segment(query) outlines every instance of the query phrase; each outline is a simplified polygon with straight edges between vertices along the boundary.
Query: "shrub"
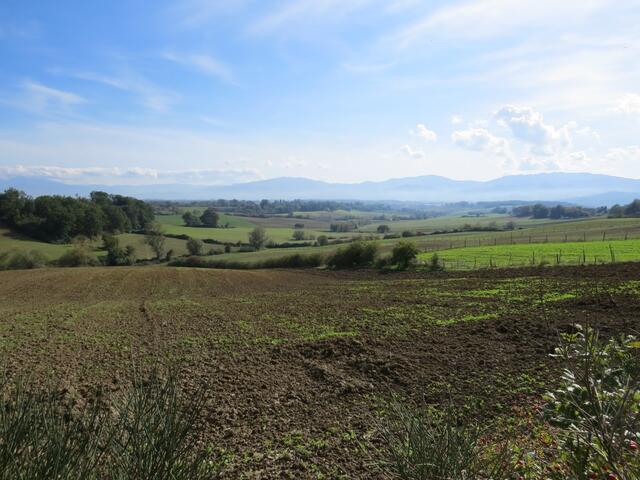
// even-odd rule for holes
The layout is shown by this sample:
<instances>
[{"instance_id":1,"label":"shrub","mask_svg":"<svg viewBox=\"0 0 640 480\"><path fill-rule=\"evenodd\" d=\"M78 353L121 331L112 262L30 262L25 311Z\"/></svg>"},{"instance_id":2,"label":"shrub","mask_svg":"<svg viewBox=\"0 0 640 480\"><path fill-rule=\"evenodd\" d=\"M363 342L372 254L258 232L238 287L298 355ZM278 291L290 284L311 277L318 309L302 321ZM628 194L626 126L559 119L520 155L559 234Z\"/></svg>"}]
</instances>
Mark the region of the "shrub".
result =
<instances>
[{"instance_id":1,"label":"shrub","mask_svg":"<svg viewBox=\"0 0 640 480\"><path fill-rule=\"evenodd\" d=\"M452 407L442 410L431 408L420 411L408 408L395 401L388 410L386 420L380 428L389 461L390 470L399 478L405 480L446 480L450 479L461 480L500 479L510 478L509 452L505 449L495 449L481 441L485 432L476 422L468 422Z\"/></svg>"},{"instance_id":2,"label":"shrub","mask_svg":"<svg viewBox=\"0 0 640 480\"><path fill-rule=\"evenodd\" d=\"M372 265L375 261L378 250L378 246L373 242L356 241L346 246L341 248L330 257L328 261L328 266L332 268L339 269L365 267Z\"/></svg>"},{"instance_id":3,"label":"shrub","mask_svg":"<svg viewBox=\"0 0 640 480\"><path fill-rule=\"evenodd\" d=\"M9 270L32 269L45 267L48 263L48 259L41 253L37 251L16 251L5 255L4 258L0 258L0 270Z\"/></svg>"},{"instance_id":4,"label":"shrub","mask_svg":"<svg viewBox=\"0 0 640 480\"><path fill-rule=\"evenodd\" d=\"M634 337L615 338L603 343L594 329L577 327L577 333L562 335L562 342L554 355L565 364L558 389L544 396L547 402L542 415L527 416L522 424L507 423L507 428L482 428L474 421L468 422L465 409L425 410L410 409L396 402L389 408L380 428L389 462L387 467L399 478L409 480L419 479L494 480L512 478L539 480L640 480L640 342Z\"/></svg>"},{"instance_id":5,"label":"shrub","mask_svg":"<svg viewBox=\"0 0 640 480\"><path fill-rule=\"evenodd\" d=\"M316 241L319 246L325 246L329 244L329 241L327 236L325 235L321 235L319 236L318 236Z\"/></svg>"},{"instance_id":6,"label":"shrub","mask_svg":"<svg viewBox=\"0 0 640 480\"><path fill-rule=\"evenodd\" d=\"M293 233L293 240L300 241L305 239L305 232L302 230L295 230Z\"/></svg>"},{"instance_id":7,"label":"shrub","mask_svg":"<svg viewBox=\"0 0 640 480\"><path fill-rule=\"evenodd\" d=\"M252 262L246 262L223 260L206 260L196 257L189 257L185 259L177 259L169 264L170 266L204 268L235 269L258 269L281 268L314 268L324 265L325 259L323 255L319 254L312 254L308 255L298 254L290 255Z\"/></svg>"},{"instance_id":8,"label":"shrub","mask_svg":"<svg viewBox=\"0 0 640 480\"><path fill-rule=\"evenodd\" d=\"M401 233L402 237L405 238L416 236L416 233L408 230L406 230Z\"/></svg>"},{"instance_id":9,"label":"shrub","mask_svg":"<svg viewBox=\"0 0 640 480\"><path fill-rule=\"evenodd\" d=\"M444 266L436 252L431 257L427 267L429 271L439 271L444 270Z\"/></svg>"},{"instance_id":10,"label":"shrub","mask_svg":"<svg viewBox=\"0 0 640 480\"><path fill-rule=\"evenodd\" d=\"M384 225L379 225L377 228L377 233L381 234L385 234L391 231L390 227L388 225L382 224Z\"/></svg>"},{"instance_id":11,"label":"shrub","mask_svg":"<svg viewBox=\"0 0 640 480\"><path fill-rule=\"evenodd\" d=\"M419 252L419 250L413 242L405 241L400 241L393 248L390 262L394 265L397 265L399 269L407 269L411 263L414 262Z\"/></svg>"},{"instance_id":12,"label":"shrub","mask_svg":"<svg viewBox=\"0 0 640 480\"><path fill-rule=\"evenodd\" d=\"M547 415L552 424L560 428L560 456L569 468L573 478L581 478L589 473L606 472L614 475L619 479L640 479L640 457L637 452L640 441L640 357L637 351L640 344L634 337L629 337L602 342L596 332L590 328L583 329L578 325L576 334L563 334L563 342L554 355L561 359L565 365L560 387L547 395Z\"/></svg>"},{"instance_id":13,"label":"shrub","mask_svg":"<svg viewBox=\"0 0 640 480\"><path fill-rule=\"evenodd\" d=\"M71 267L94 266L99 265L99 262L86 246L76 246L63 254L56 262L58 266L65 267Z\"/></svg>"},{"instance_id":14,"label":"shrub","mask_svg":"<svg viewBox=\"0 0 640 480\"><path fill-rule=\"evenodd\" d=\"M189 238L186 245L188 251L189 251L190 255L201 255L203 251L204 245L204 243L200 240L193 238Z\"/></svg>"},{"instance_id":15,"label":"shrub","mask_svg":"<svg viewBox=\"0 0 640 480\"><path fill-rule=\"evenodd\" d=\"M249 233L248 242L254 249L259 250L266 244L268 239L266 233L265 229L261 227L256 227Z\"/></svg>"},{"instance_id":16,"label":"shrub","mask_svg":"<svg viewBox=\"0 0 640 480\"><path fill-rule=\"evenodd\" d=\"M107 252L107 254L102 261L109 266L118 266L131 265L135 264L135 248L130 245L124 248L120 247L119 241L117 237L109 235L103 235L103 247Z\"/></svg>"},{"instance_id":17,"label":"shrub","mask_svg":"<svg viewBox=\"0 0 640 480\"><path fill-rule=\"evenodd\" d=\"M8 382L0 377L0 479L80 479L97 480L101 478L179 480L212 478L216 472L216 465L206 462L205 452L198 447L198 419L204 407L206 392L201 388L187 394L179 388L175 375L170 372L164 379L154 372L149 378L134 381L131 388L111 399L107 408L98 402L90 402L81 407L64 400L54 388L28 389L22 381Z\"/></svg>"}]
</instances>

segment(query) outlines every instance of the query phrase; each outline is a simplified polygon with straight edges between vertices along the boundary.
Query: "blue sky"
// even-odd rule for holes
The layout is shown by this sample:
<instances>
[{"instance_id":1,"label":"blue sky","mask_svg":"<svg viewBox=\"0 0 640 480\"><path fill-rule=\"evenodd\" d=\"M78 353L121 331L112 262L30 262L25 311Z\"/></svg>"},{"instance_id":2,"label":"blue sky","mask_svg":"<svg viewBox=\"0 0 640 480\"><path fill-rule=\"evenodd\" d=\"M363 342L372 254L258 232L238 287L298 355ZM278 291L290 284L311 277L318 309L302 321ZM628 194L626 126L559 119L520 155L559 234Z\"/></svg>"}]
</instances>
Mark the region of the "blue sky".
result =
<instances>
[{"instance_id":1,"label":"blue sky","mask_svg":"<svg viewBox=\"0 0 640 480\"><path fill-rule=\"evenodd\" d=\"M4 0L0 6L0 175L43 175L73 183L228 183L281 176L300 176L335 181L358 181L431 174L460 179L488 179L507 174L547 171L586 171L640 177L640 0L474 0L441 2L424 0L228 0L26 1Z\"/></svg>"}]
</instances>

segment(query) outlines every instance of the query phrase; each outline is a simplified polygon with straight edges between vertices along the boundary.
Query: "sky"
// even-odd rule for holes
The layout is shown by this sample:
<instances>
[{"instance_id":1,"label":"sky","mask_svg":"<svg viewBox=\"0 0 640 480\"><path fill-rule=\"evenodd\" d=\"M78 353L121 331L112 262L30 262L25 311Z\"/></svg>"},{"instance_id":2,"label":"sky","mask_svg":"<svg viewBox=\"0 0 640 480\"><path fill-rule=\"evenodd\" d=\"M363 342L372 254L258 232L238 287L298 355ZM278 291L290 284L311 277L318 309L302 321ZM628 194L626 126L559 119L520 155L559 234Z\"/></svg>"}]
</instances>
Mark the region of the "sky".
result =
<instances>
[{"instance_id":1,"label":"sky","mask_svg":"<svg viewBox=\"0 0 640 480\"><path fill-rule=\"evenodd\" d=\"M640 179L640 0L167 0L30 0L2 0L0 6L0 176L44 176L69 183L124 184L169 183L226 184L284 176L350 182L422 175L442 175L450 178L484 180L511 174L563 171L595 172Z\"/></svg>"}]
</instances>

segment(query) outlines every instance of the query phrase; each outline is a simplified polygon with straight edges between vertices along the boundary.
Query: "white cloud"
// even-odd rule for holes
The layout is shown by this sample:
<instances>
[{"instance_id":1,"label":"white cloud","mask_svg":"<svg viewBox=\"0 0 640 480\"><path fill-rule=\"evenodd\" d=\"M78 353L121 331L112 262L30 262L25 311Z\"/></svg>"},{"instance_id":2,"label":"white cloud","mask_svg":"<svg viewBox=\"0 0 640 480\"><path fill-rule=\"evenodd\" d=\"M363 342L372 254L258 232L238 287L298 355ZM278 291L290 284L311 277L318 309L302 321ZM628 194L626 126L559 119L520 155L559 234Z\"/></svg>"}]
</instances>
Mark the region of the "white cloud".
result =
<instances>
[{"instance_id":1,"label":"white cloud","mask_svg":"<svg viewBox=\"0 0 640 480\"><path fill-rule=\"evenodd\" d=\"M260 174L254 169L235 169L227 170L205 169L171 170L160 170L151 168L135 167L122 168L118 167L70 167L35 165L12 165L10 166L0 166L0 178L19 177L36 177L52 179L69 184L98 183L111 185L122 184L130 185L183 183L195 185L223 185L234 182L254 180L261 178Z\"/></svg>"},{"instance_id":2,"label":"white cloud","mask_svg":"<svg viewBox=\"0 0 640 480\"><path fill-rule=\"evenodd\" d=\"M51 108L61 108L65 109L73 105L84 103L85 99L74 93L53 88L34 81L24 81L23 86L25 97L16 101L9 100L7 103L33 111L42 113Z\"/></svg>"},{"instance_id":3,"label":"white cloud","mask_svg":"<svg viewBox=\"0 0 640 480\"><path fill-rule=\"evenodd\" d=\"M640 94L633 94L629 93L620 98L614 110L614 111L618 113L629 114L640 114Z\"/></svg>"},{"instance_id":4,"label":"white cloud","mask_svg":"<svg viewBox=\"0 0 640 480\"><path fill-rule=\"evenodd\" d=\"M635 146L619 147L609 149L606 155L606 159L609 161L622 163L627 164L633 164L637 167L633 170L637 170L640 163L640 146L634 145Z\"/></svg>"},{"instance_id":5,"label":"white cloud","mask_svg":"<svg viewBox=\"0 0 640 480\"><path fill-rule=\"evenodd\" d=\"M233 83L233 74L231 68L210 55L200 54L187 54L165 53L162 57L173 62L193 68L207 75L213 76L229 83Z\"/></svg>"},{"instance_id":6,"label":"white cloud","mask_svg":"<svg viewBox=\"0 0 640 480\"><path fill-rule=\"evenodd\" d=\"M404 145L400 148L400 152L404 155L408 156L409 158L416 159L422 159L426 157L425 153L424 152L419 150L415 150L409 145Z\"/></svg>"},{"instance_id":7,"label":"white cloud","mask_svg":"<svg viewBox=\"0 0 640 480\"><path fill-rule=\"evenodd\" d=\"M410 134L417 136L429 142L435 142L437 139L437 134L433 131L429 129L423 124L417 124L415 130L410 130Z\"/></svg>"},{"instance_id":8,"label":"white cloud","mask_svg":"<svg viewBox=\"0 0 640 480\"><path fill-rule=\"evenodd\" d=\"M578 24L608 5L607 0L564 0L560 2L553 0L473 0L446 6L431 12L411 25L402 29L394 38L400 47L407 47L426 38L437 36L468 39L487 38L506 36L526 30L555 27L566 27L572 24Z\"/></svg>"},{"instance_id":9,"label":"white cloud","mask_svg":"<svg viewBox=\"0 0 640 480\"><path fill-rule=\"evenodd\" d=\"M311 23L316 26L320 21L328 22L337 22L349 15L375 2L374 0L290 0L282 3L280 8L264 16L252 24L248 30L252 33L284 32L292 34L292 27Z\"/></svg>"},{"instance_id":10,"label":"white cloud","mask_svg":"<svg viewBox=\"0 0 640 480\"><path fill-rule=\"evenodd\" d=\"M180 95L157 86L142 76L130 71L125 71L113 76L99 74L91 72L81 72L73 74L72 76L79 79L99 83L120 90L132 93L140 97L142 105L151 110L158 112L163 112L167 111L174 105L180 101Z\"/></svg>"},{"instance_id":11,"label":"white cloud","mask_svg":"<svg viewBox=\"0 0 640 480\"><path fill-rule=\"evenodd\" d=\"M507 139L495 136L485 129L481 128L471 128L466 130L458 131L453 132L451 137L454 144L465 149L470 150L488 152L507 158L511 156L509 144Z\"/></svg>"},{"instance_id":12,"label":"white cloud","mask_svg":"<svg viewBox=\"0 0 640 480\"><path fill-rule=\"evenodd\" d=\"M506 105L500 109L495 113L495 117L501 125L508 127L511 131L515 138L532 145L534 153L542 155L552 155L559 149L570 147L572 143L571 136L571 130L577 129L577 125L574 121L569 123L560 128L556 128L551 125L545 123L542 114L528 107L522 107L510 105Z\"/></svg>"},{"instance_id":13,"label":"white cloud","mask_svg":"<svg viewBox=\"0 0 640 480\"><path fill-rule=\"evenodd\" d=\"M450 117L450 123L453 125L458 125L462 123L463 122L463 118L459 115L455 114Z\"/></svg>"}]
</instances>

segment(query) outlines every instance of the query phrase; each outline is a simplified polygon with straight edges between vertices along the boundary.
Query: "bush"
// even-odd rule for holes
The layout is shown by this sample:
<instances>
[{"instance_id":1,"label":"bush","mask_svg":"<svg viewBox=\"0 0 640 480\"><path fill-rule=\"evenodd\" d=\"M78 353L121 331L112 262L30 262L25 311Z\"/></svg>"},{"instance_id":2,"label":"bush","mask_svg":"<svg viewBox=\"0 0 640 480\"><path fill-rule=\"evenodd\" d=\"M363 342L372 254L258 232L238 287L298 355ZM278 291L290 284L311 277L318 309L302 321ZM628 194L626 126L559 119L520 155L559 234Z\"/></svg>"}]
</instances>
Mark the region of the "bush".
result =
<instances>
[{"instance_id":1,"label":"bush","mask_svg":"<svg viewBox=\"0 0 640 480\"><path fill-rule=\"evenodd\" d=\"M87 247L81 246L76 246L63 254L56 262L58 266L65 267L71 267L94 266L99 265L100 263Z\"/></svg>"},{"instance_id":2,"label":"bush","mask_svg":"<svg viewBox=\"0 0 640 480\"><path fill-rule=\"evenodd\" d=\"M400 241L393 247L392 254L390 261L392 265L397 265L399 269L405 269L409 267L412 262L414 262L419 252L419 250L413 242L405 241Z\"/></svg>"},{"instance_id":3,"label":"bush","mask_svg":"<svg viewBox=\"0 0 640 480\"><path fill-rule=\"evenodd\" d=\"M316 241L317 241L318 246L325 246L329 244L329 241L327 236L325 235L322 235L318 236Z\"/></svg>"},{"instance_id":4,"label":"bush","mask_svg":"<svg viewBox=\"0 0 640 480\"><path fill-rule=\"evenodd\" d=\"M336 269L357 268L370 266L375 262L378 251L378 245L372 242L355 241L347 246L341 248L328 259L328 266Z\"/></svg>"},{"instance_id":5,"label":"bush","mask_svg":"<svg viewBox=\"0 0 640 480\"><path fill-rule=\"evenodd\" d=\"M194 255L194 256L202 254L204 246L204 243L200 240L193 238L189 238L186 245L188 251L189 251L190 255Z\"/></svg>"},{"instance_id":6,"label":"bush","mask_svg":"<svg viewBox=\"0 0 640 480\"><path fill-rule=\"evenodd\" d=\"M442 410L431 408L421 411L410 409L395 401L389 408L386 421L382 424L381 431L389 462L389 467L398 478L405 480L458 480L503 479L510 478L510 463L507 459L509 453L501 448L496 450L482 442L485 430L474 422L468 422L452 407Z\"/></svg>"},{"instance_id":7,"label":"bush","mask_svg":"<svg viewBox=\"0 0 640 480\"><path fill-rule=\"evenodd\" d=\"M388 468L399 478L409 480L419 479L494 480L515 478L537 480L640 480L640 342L634 337L615 338L603 343L594 329L577 327L577 333L563 335L561 345L554 354L564 365L559 387L545 396L546 404L542 415L525 416L521 424L508 421L505 429L480 427L478 422L466 420L465 409L425 410L410 409L396 402L389 408L380 428L388 460Z\"/></svg>"},{"instance_id":8,"label":"bush","mask_svg":"<svg viewBox=\"0 0 640 480\"><path fill-rule=\"evenodd\" d=\"M32 269L45 267L48 263L48 259L41 253L37 251L16 251L0 257L0 270L9 270Z\"/></svg>"},{"instance_id":9,"label":"bush","mask_svg":"<svg viewBox=\"0 0 640 480\"><path fill-rule=\"evenodd\" d=\"M249 234L248 238L248 242L255 250L259 250L266 244L268 240L265 229L261 227L255 227Z\"/></svg>"},{"instance_id":10,"label":"bush","mask_svg":"<svg viewBox=\"0 0 640 480\"><path fill-rule=\"evenodd\" d=\"M602 342L596 332L590 328L583 329L578 325L576 334L563 334L563 343L556 351L555 356L561 359L565 365L559 389L547 395L547 416L553 425L560 428L560 456L572 474L571 478L582 478L586 473L607 472L619 479L640 479L640 457L637 452L640 441L640 357L637 351L640 345L634 336Z\"/></svg>"},{"instance_id":11,"label":"bush","mask_svg":"<svg viewBox=\"0 0 640 480\"><path fill-rule=\"evenodd\" d=\"M297 241L301 241L305 239L305 232L302 230L295 230L293 233L293 240Z\"/></svg>"},{"instance_id":12,"label":"bush","mask_svg":"<svg viewBox=\"0 0 640 480\"><path fill-rule=\"evenodd\" d=\"M111 399L109 409L97 402L90 402L80 408L64 400L54 388L29 390L21 381L10 382L0 379L0 479L81 479L96 480L106 478L126 480L142 479L181 480L212 478L216 469L206 461L205 453L198 447L198 419L202 412L206 396L203 388L187 394L178 387L176 377L170 372L165 380L155 373L147 379L135 381L130 389Z\"/></svg>"},{"instance_id":13,"label":"bush","mask_svg":"<svg viewBox=\"0 0 640 480\"><path fill-rule=\"evenodd\" d=\"M178 259L170 263L170 266L200 268L239 269L259 269L282 268L314 268L324 265L325 259L323 255L319 254L311 254L309 255L297 254L252 262L248 262L221 260L206 260L196 257L189 257L185 259Z\"/></svg>"},{"instance_id":14,"label":"bush","mask_svg":"<svg viewBox=\"0 0 640 480\"><path fill-rule=\"evenodd\" d=\"M427 267L429 271L440 271L444 270L444 266L436 252L431 257Z\"/></svg>"}]
</instances>

